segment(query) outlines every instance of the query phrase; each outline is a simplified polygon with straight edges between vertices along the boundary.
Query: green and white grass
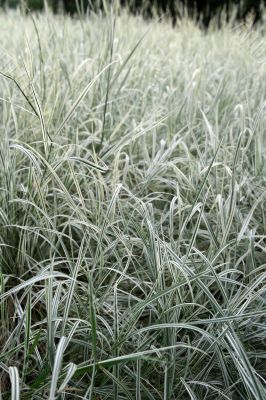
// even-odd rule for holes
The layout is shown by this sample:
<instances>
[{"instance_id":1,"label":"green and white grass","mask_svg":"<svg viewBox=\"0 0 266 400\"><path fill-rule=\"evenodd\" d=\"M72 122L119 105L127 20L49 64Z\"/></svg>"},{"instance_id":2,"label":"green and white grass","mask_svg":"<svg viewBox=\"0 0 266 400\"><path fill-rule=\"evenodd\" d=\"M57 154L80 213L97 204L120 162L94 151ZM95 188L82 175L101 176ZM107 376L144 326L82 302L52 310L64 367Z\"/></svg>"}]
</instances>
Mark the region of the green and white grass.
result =
<instances>
[{"instance_id":1,"label":"green and white grass","mask_svg":"<svg viewBox=\"0 0 266 400\"><path fill-rule=\"evenodd\" d=\"M13 12L0 14L0 269L0 310L1 314L0 399L53 399L220 400L265 400L266 359L265 292L266 266L266 174L266 109L265 24L255 29L224 25L218 32L213 26L206 34L187 18L172 28L169 21L149 22L125 14L74 19L46 14L32 17Z\"/></svg>"}]
</instances>

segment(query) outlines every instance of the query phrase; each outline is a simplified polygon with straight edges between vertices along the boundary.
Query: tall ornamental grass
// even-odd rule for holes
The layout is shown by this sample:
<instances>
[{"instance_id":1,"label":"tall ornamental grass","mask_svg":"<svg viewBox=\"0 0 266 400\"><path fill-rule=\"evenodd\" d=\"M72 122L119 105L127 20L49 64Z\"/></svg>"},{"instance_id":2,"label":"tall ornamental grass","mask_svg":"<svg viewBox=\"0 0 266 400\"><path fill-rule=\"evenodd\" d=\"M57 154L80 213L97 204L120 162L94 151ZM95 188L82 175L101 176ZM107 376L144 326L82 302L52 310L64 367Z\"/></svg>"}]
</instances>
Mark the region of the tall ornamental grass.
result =
<instances>
[{"instance_id":1,"label":"tall ornamental grass","mask_svg":"<svg viewBox=\"0 0 266 400\"><path fill-rule=\"evenodd\" d=\"M219 31L213 24L206 33L186 17L173 28L168 20L146 22L125 12L72 19L47 13L34 16L13 11L0 14L0 329L0 399L65 400L69 399L100 400L266 400L266 328L265 324L266 232L265 186L266 180L266 112L265 23L253 30L249 25L237 27L224 23Z\"/></svg>"}]
</instances>

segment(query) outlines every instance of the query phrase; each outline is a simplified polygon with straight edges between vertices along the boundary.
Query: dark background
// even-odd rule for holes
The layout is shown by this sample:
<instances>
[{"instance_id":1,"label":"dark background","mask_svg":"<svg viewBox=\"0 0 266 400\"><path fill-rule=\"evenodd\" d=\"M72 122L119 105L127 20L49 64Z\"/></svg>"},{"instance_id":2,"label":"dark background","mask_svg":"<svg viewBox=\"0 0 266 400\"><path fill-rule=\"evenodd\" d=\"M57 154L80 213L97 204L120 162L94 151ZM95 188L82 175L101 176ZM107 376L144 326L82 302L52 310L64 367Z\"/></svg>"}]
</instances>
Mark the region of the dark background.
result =
<instances>
[{"instance_id":1,"label":"dark background","mask_svg":"<svg viewBox=\"0 0 266 400\"><path fill-rule=\"evenodd\" d=\"M178 0L120 0L121 6L127 6L133 14L141 14L148 19L155 14L159 15L168 13L171 17L174 24L176 19L182 16L182 12L183 6L186 6L190 16L200 20L203 26L208 26L211 19L217 15L218 24L222 11L228 20L234 14L237 20L242 20L252 13L255 24L261 20L261 9L262 5L266 5L266 0ZM104 10L104 0L61 0L61 8L65 12L71 14L80 13L93 10L97 12L97 10ZM30 10L41 10L44 6L43 0L24 0ZM20 0L0 0L1 7L16 7L20 4ZM59 0L47 0L52 9L57 13L60 8L60 4ZM109 3L113 2L110 0L106 2Z\"/></svg>"}]
</instances>

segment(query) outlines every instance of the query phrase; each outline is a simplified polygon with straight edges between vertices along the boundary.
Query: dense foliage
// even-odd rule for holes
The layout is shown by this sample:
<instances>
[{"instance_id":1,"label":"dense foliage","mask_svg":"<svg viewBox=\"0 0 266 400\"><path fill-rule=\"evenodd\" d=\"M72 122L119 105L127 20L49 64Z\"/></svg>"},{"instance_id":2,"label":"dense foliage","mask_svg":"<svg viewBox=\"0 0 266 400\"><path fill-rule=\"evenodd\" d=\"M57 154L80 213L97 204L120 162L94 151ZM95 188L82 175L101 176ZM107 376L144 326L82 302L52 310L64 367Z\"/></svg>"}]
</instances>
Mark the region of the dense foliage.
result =
<instances>
[{"instance_id":1,"label":"dense foliage","mask_svg":"<svg viewBox=\"0 0 266 400\"><path fill-rule=\"evenodd\" d=\"M119 0L120 4L127 7L134 13L140 13L148 18L154 14L159 14L169 13L175 23L177 18L183 15L182 11L185 5L190 16L196 15L201 18L206 27L209 23L211 18L222 12L226 13L228 19L236 8L237 12L236 19L245 19L248 14L252 12L255 22L261 19L261 9L266 0L180 0ZM68 13L73 14L92 10L96 11L100 9L103 10L108 5L117 3L117 0L47 0L47 2L56 13L59 9L61 4L63 10ZM31 10L42 10L46 0L23 0ZM12 7L15 7L23 2L20 0L0 0L0 4Z\"/></svg>"},{"instance_id":2,"label":"dense foliage","mask_svg":"<svg viewBox=\"0 0 266 400\"><path fill-rule=\"evenodd\" d=\"M219 31L212 24L207 34L188 19L182 19L174 29L170 22L155 23L123 12L114 20L114 16L94 15L80 19L53 15L49 12L36 17L9 11L0 15L0 41L2 52L0 63L0 342L0 398L4 400L130 399L143 400L265 400L266 316L265 294L266 264L265 207L266 135L265 25L258 25L253 32L249 25L233 28L223 20Z\"/></svg>"}]
</instances>

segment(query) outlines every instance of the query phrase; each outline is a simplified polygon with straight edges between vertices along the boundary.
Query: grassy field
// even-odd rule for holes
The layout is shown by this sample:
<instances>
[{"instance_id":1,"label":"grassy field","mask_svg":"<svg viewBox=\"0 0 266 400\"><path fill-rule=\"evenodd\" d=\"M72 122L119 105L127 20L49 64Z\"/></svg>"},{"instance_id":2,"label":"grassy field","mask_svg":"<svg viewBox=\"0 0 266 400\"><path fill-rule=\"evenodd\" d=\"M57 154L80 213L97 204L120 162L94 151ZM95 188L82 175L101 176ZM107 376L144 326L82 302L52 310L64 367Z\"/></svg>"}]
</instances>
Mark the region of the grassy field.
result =
<instances>
[{"instance_id":1,"label":"grassy field","mask_svg":"<svg viewBox=\"0 0 266 400\"><path fill-rule=\"evenodd\" d=\"M143 21L140 17L131 17L124 12L118 17L91 16L87 19L75 19L47 14L31 17L16 12L0 13L0 248L0 399L167 400L265 400L266 362L265 288L266 272L266 163L266 64L265 23L253 30L248 26L235 27L225 24L219 31L212 26L207 34L186 18L173 29L170 22Z\"/></svg>"}]
</instances>

